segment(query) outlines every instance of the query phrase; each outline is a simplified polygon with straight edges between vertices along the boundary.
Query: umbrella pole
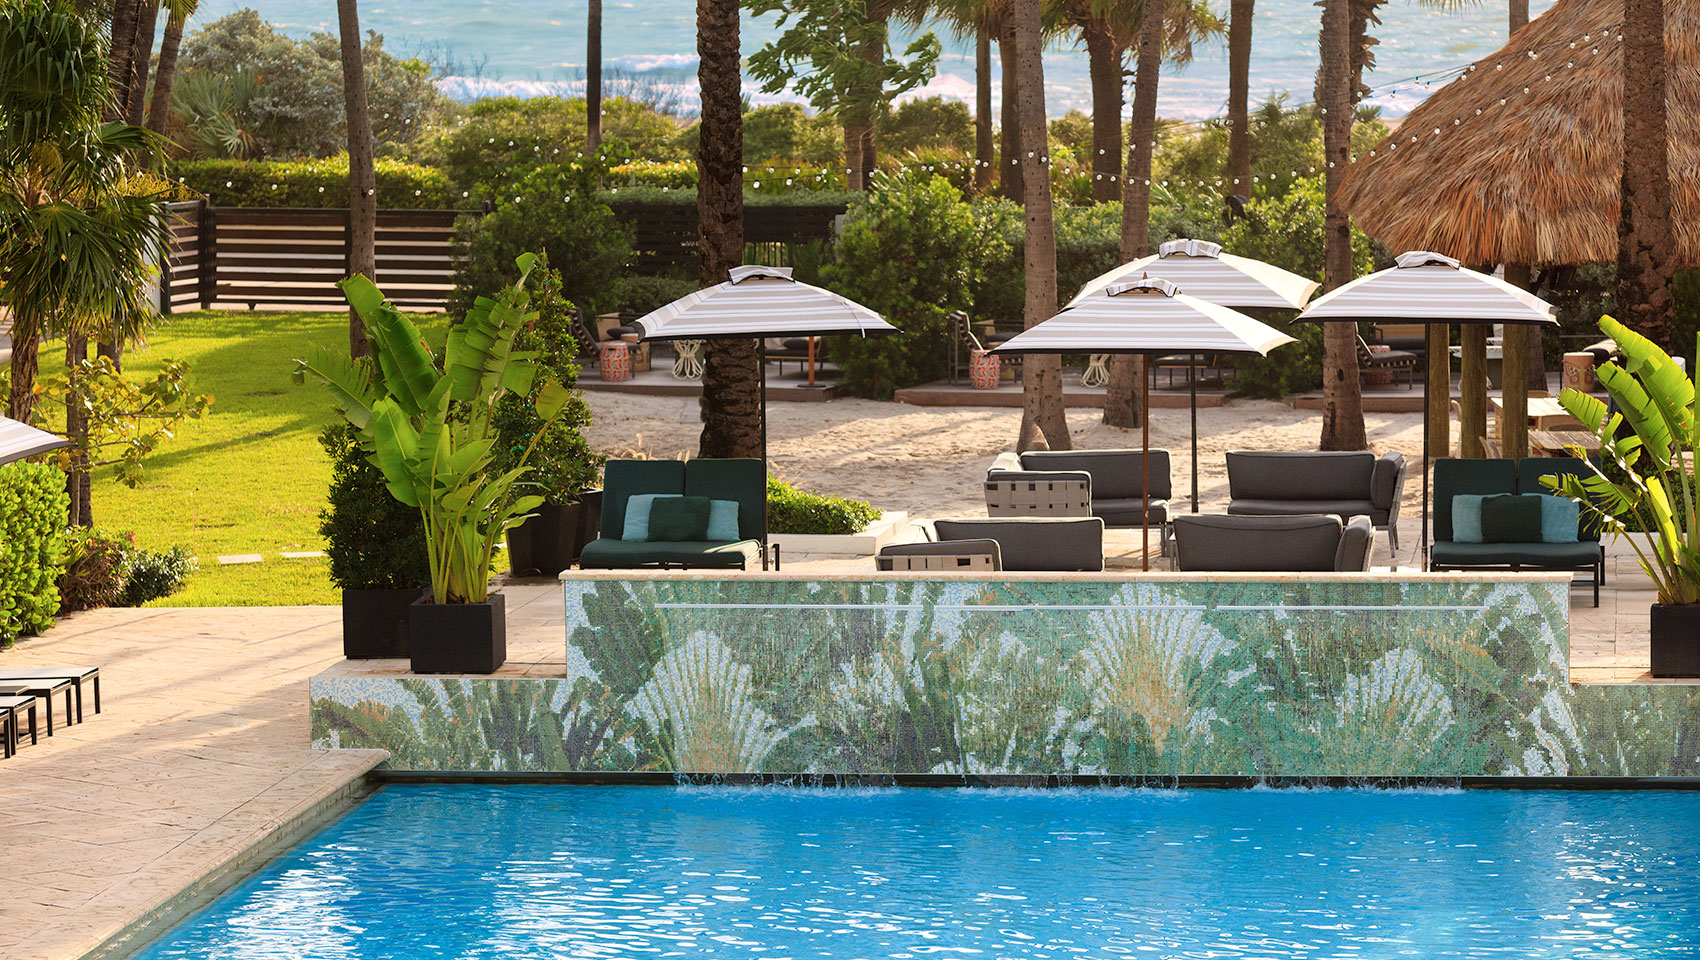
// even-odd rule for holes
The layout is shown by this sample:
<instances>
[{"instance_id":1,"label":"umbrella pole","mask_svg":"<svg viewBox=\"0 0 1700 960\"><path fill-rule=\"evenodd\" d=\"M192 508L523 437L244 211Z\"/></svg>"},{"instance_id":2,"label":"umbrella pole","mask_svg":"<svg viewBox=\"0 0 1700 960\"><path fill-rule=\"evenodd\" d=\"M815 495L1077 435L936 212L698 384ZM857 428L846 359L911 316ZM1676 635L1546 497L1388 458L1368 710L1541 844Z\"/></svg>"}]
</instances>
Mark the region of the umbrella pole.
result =
<instances>
[{"instance_id":1,"label":"umbrella pole","mask_svg":"<svg viewBox=\"0 0 1700 960\"><path fill-rule=\"evenodd\" d=\"M1189 355L1189 380L1191 423L1191 449L1192 469L1191 512L1195 514L1199 513L1199 476L1198 431L1197 366L1197 354Z\"/></svg>"},{"instance_id":2,"label":"umbrella pole","mask_svg":"<svg viewBox=\"0 0 1700 960\"><path fill-rule=\"evenodd\" d=\"M764 572L768 569L768 543L766 539L768 528L767 486L769 475L767 441L767 385L765 355L765 340L758 337L756 341L759 376L760 406L760 455L764 473L763 480L763 519L762 568Z\"/></svg>"},{"instance_id":3,"label":"umbrella pole","mask_svg":"<svg viewBox=\"0 0 1700 960\"><path fill-rule=\"evenodd\" d=\"M1149 465L1150 395L1148 370L1141 369L1142 397L1142 549L1142 571L1149 572L1149 512L1150 500L1149 489L1150 469Z\"/></svg>"}]
</instances>

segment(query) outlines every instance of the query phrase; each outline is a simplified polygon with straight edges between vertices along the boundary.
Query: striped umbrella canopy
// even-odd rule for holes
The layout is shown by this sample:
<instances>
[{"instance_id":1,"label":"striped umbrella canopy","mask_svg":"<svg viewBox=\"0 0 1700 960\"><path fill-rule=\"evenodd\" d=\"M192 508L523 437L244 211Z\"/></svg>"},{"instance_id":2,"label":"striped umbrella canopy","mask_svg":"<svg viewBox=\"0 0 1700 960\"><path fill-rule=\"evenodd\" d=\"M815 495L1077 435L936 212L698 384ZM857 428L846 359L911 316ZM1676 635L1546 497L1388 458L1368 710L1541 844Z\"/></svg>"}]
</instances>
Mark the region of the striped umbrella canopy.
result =
<instances>
[{"instance_id":1,"label":"striped umbrella canopy","mask_svg":"<svg viewBox=\"0 0 1700 960\"><path fill-rule=\"evenodd\" d=\"M33 455L71 446L71 441L5 417L0 417L0 466Z\"/></svg>"},{"instance_id":2,"label":"striped umbrella canopy","mask_svg":"<svg viewBox=\"0 0 1700 960\"><path fill-rule=\"evenodd\" d=\"M1189 296L1236 308L1302 309L1319 288L1317 282L1261 261L1222 253L1220 245L1205 241L1184 239L1162 243L1158 254L1138 259L1118 267L1086 283L1068 306L1074 306L1113 285L1124 284L1144 277L1159 278L1172 282Z\"/></svg>"},{"instance_id":3,"label":"striped umbrella canopy","mask_svg":"<svg viewBox=\"0 0 1700 960\"><path fill-rule=\"evenodd\" d=\"M1554 308L1533 294L1491 275L1463 268L1457 259L1426 251L1414 251L1399 255L1394 267L1353 280L1313 301L1297 319L1309 321L1363 321L1396 320L1442 323L1510 323L1557 324Z\"/></svg>"},{"instance_id":4,"label":"striped umbrella canopy","mask_svg":"<svg viewBox=\"0 0 1700 960\"><path fill-rule=\"evenodd\" d=\"M836 293L794 280L791 268L747 265L733 268L728 281L695 292L658 309L634 322L642 340L796 337L897 332L895 328L875 312Z\"/></svg>"}]
</instances>

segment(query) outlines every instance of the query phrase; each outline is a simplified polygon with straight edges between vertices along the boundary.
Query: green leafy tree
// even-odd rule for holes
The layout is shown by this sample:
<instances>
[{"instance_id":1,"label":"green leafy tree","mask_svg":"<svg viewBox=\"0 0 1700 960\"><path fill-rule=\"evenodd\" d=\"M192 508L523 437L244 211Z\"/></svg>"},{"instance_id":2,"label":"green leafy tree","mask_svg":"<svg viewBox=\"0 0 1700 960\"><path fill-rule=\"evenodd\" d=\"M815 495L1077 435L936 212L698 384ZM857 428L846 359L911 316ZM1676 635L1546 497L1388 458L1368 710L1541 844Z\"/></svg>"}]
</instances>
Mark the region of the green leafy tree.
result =
<instances>
[{"instance_id":1,"label":"green leafy tree","mask_svg":"<svg viewBox=\"0 0 1700 960\"><path fill-rule=\"evenodd\" d=\"M452 180L475 199L490 198L539 167L573 162L589 149L584 99L499 97L482 99L474 103L464 121L440 138L441 159ZM617 97L603 100L603 153L612 156L628 153L659 161L684 159L684 151L676 145L676 130L671 120L648 105Z\"/></svg>"},{"instance_id":2,"label":"green leafy tree","mask_svg":"<svg viewBox=\"0 0 1700 960\"><path fill-rule=\"evenodd\" d=\"M901 154L930 150L951 150L968 156L975 148L974 120L965 102L939 97L907 99L879 123L881 142L890 153Z\"/></svg>"}]
</instances>

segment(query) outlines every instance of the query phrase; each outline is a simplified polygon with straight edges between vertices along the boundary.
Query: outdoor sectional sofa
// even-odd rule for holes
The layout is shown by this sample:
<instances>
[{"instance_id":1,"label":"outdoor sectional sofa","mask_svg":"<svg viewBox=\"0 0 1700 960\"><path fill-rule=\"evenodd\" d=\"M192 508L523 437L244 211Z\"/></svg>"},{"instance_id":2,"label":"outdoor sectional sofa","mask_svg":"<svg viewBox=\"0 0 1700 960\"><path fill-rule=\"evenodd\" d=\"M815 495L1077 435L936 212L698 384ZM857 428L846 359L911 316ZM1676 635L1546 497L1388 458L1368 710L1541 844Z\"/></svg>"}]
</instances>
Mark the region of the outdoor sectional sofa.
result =
<instances>
[{"instance_id":1,"label":"outdoor sectional sofa","mask_svg":"<svg viewBox=\"0 0 1700 960\"><path fill-rule=\"evenodd\" d=\"M682 568L766 569L766 472L764 462L756 459L695 459L687 461L645 460L611 460L606 463L601 518L602 536L583 547L580 563L582 569ZM622 539L630 498L642 494L697 496L738 502L738 531L741 539L716 541L659 541Z\"/></svg>"},{"instance_id":2,"label":"outdoor sectional sofa","mask_svg":"<svg viewBox=\"0 0 1700 960\"><path fill-rule=\"evenodd\" d=\"M1361 516L1344 525L1336 516L1322 515L1293 516L1234 516L1181 514L1174 519L1176 570L1184 571L1231 572L1360 572L1368 570L1373 532L1369 521Z\"/></svg>"},{"instance_id":3,"label":"outdoor sectional sofa","mask_svg":"<svg viewBox=\"0 0 1700 960\"><path fill-rule=\"evenodd\" d=\"M1458 542L1454 540L1453 499L1457 495L1553 494L1540 483L1541 476L1584 473L1586 465L1575 457L1544 458L1508 459L1439 459L1433 463L1433 506L1434 536L1429 565L1431 570L1467 570L1495 568L1586 571L1591 574L1594 606L1599 606L1600 587L1604 576L1604 551L1598 531L1579 523L1577 541L1553 543Z\"/></svg>"},{"instance_id":4,"label":"outdoor sectional sofa","mask_svg":"<svg viewBox=\"0 0 1700 960\"><path fill-rule=\"evenodd\" d=\"M1239 516L1331 515L1345 521L1356 516L1366 516L1375 528L1386 532L1392 549L1398 549L1397 521L1406 473L1405 456L1393 451L1378 457L1369 452L1285 451L1230 451L1225 454L1230 494L1228 514Z\"/></svg>"},{"instance_id":5,"label":"outdoor sectional sofa","mask_svg":"<svg viewBox=\"0 0 1700 960\"><path fill-rule=\"evenodd\" d=\"M1144 470L1140 450L1078 450L1070 451L1031 451L1023 454L1003 453L995 460L986 477L988 512L995 516L1003 509L993 498L1015 493L1008 485L1055 480L1058 496L1068 501L1078 496L1078 488L1072 484L1083 478L1089 479L1089 506L1086 510L1036 509L1018 515L1091 516L1101 518L1107 528L1136 528L1142 525L1143 492L1141 486ZM1150 453L1150 524L1160 527L1168 521L1172 489L1169 451L1153 449Z\"/></svg>"},{"instance_id":6,"label":"outdoor sectional sofa","mask_svg":"<svg viewBox=\"0 0 1700 960\"><path fill-rule=\"evenodd\" d=\"M996 541L1002 571L1031 572L1100 572L1104 570L1103 546L1105 522L1097 517L1078 518L984 518L940 519L933 522L937 542L968 541Z\"/></svg>"}]
</instances>

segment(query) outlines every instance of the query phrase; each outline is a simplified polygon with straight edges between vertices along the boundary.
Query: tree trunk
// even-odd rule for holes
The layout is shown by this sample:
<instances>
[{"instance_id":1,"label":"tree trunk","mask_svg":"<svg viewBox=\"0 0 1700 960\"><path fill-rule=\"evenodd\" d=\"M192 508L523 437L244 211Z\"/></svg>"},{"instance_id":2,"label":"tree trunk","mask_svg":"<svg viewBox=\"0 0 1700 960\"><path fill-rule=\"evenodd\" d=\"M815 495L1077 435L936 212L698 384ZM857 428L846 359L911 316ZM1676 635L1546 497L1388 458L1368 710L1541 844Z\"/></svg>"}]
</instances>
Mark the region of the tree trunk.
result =
<instances>
[{"instance_id":1,"label":"tree trunk","mask_svg":"<svg viewBox=\"0 0 1700 960\"><path fill-rule=\"evenodd\" d=\"M375 225L377 208L372 131L363 66L363 48L359 22L357 0L337 0L349 157L349 179L350 201L347 271L350 276L362 275L375 282ZM351 355L357 357L369 355L370 351L363 324L357 313L351 309L349 331Z\"/></svg>"},{"instance_id":2,"label":"tree trunk","mask_svg":"<svg viewBox=\"0 0 1700 960\"><path fill-rule=\"evenodd\" d=\"M68 522L74 526L92 526L92 507L90 497L90 476L85 449L88 435L88 422L84 406L77 400L76 395L81 378L81 364L88 357L88 341L86 336L74 330L66 335L66 366L69 394L66 410L66 436L79 446L70 449L71 464L66 477L66 488L69 499Z\"/></svg>"},{"instance_id":3,"label":"tree trunk","mask_svg":"<svg viewBox=\"0 0 1700 960\"><path fill-rule=\"evenodd\" d=\"M701 136L698 154L699 282L704 287L723 282L743 257L742 132L739 36L739 0L697 0L697 39L701 101ZM755 340L710 340L706 345L700 409L703 426L699 442L699 455L706 458L761 456L763 432L759 361Z\"/></svg>"},{"instance_id":4,"label":"tree trunk","mask_svg":"<svg viewBox=\"0 0 1700 960\"><path fill-rule=\"evenodd\" d=\"M1508 22L1510 35L1514 35L1529 22L1529 0L1510 0Z\"/></svg>"},{"instance_id":5,"label":"tree trunk","mask_svg":"<svg viewBox=\"0 0 1700 960\"><path fill-rule=\"evenodd\" d=\"M157 18L159 7L157 0L144 0L138 10L135 38L131 51L132 66L129 72L129 84L126 100L125 119L131 126L140 126L144 121L144 113L154 38L157 28Z\"/></svg>"},{"instance_id":6,"label":"tree trunk","mask_svg":"<svg viewBox=\"0 0 1700 960\"><path fill-rule=\"evenodd\" d=\"M1487 325L1478 323L1460 324L1460 457L1468 459L1482 458L1485 454L1482 443L1487 423L1487 387L1486 354Z\"/></svg>"},{"instance_id":7,"label":"tree trunk","mask_svg":"<svg viewBox=\"0 0 1700 960\"><path fill-rule=\"evenodd\" d=\"M33 324L21 324L14 314L10 331L12 352L9 365L9 374L8 417L23 423L30 423L35 401L33 389L38 371L39 331Z\"/></svg>"},{"instance_id":8,"label":"tree trunk","mask_svg":"<svg viewBox=\"0 0 1700 960\"><path fill-rule=\"evenodd\" d=\"M1351 0L1324 0L1320 45L1321 60L1320 103L1323 109L1326 207L1324 225L1325 253L1325 289L1332 290L1352 279L1353 266L1349 217L1337 200L1339 186L1349 164L1352 106ZM1361 450L1367 447L1357 355L1357 327L1353 322L1332 322L1324 325L1324 415L1320 447L1325 450Z\"/></svg>"},{"instance_id":9,"label":"tree trunk","mask_svg":"<svg viewBox=\"0 0 1700 960\"><path fill-rule=\"evenodd\" d=\"M862 191L868 189L872 173L865 155L871 130L871 121L863 117L858 109L847 114L843 122L846 175L846 188L851 191Z\"/></svg>"},{"instance_id":10,"label":"tree trunk","mask_svg":"<svg viewBox=\"0 0 1700 960\"><path fill-rule=\"evenodd\" d=\"M602 0L589 0L587 22L586 91L587 137L590 151L594 152L600 148L602 141Z\"/></svg>"},{"instance_id":11,"label":"tree trunk","mask_svg":"<svg viewBox=\"0 0 1700 960\"><path fill-rule=\"evenodd\" d=\"M988 26L982 21L976 33L976 161L974 188L975 194L983 194L990 190L995 181L995 142L991 85L991 38Z\"/></svg>"},{"instance_id":12,"label":"tree trunk","mask_svg":"<svg viewBox=\"0 0 1700 960\"><path fill-rule=\"evenodd\" d=\"M877 172L876 138L878 115L877 104L871 100L858 106L863 112L864 122L858 129L861 139L860 160L865 190ZM865 41L859 51L861 58L871 66L876 67L883 63L885 51L885 15L880 13L878 24L880 28L878 35ZM883 84L869 91L870 95L877 95Z\"/></svg>"},{"instance_id":13,"label":"tree trunk","mask_svg":"<svg viewBox=\"0 0 1700 960\"><path fill-rule=\"evenodd\" d=\"M1425 383L1426 402L1425 421L1431 457L1449 457L1451 448L1450 433L1450 396L1451 392L1450 325L1442 323L1429 323L1424 325L1426 358Z\"/></svg>"},{"instance_id":14,"label":"tree trunk","mask_svg":"<svg viewBox=\"0 0 1700 960\"><path fill-rule=\"evenodd\" d=\"M1106 22L1092 18L1082 28L1088 55L1093 104L1092 199L1098 203L1114 201L1120 196L1123 91L1122 68L1122 50L1117 44Z\"/></svg>"},{"instance_id":15,"label":"tree trunk","mask_svg":"<svg viewBox=\"0 0 1700 960\"><path fill-rule=\"evenodd\" d=\"M1229 130L1228 194L1251 197L1251 142L1249 126L1249 77L1254 19L1254 0L1231 0L1228 41L1229 74L1228 81L1229 89L1227 109Z\"/></svg>"},{"instance_id":16,"label":"tree trunk","mask_svg":"<svg viewBox=\"0 0 1700 960\"><path fill-rule=\"evenodd\" d=\"M1623 30L1624 86L1620 222L1618 228L1616 300L1622 321L1667 350L1672 348L1675 254L1672 223L1666 97L1665 15L1662 0L1626 0Z\"/></svg>"},{"instance_id":17,"label":"tree trunk","mask_svg":"<svg viewBox=\"0 0 1700 960\"><path fill-rule=\"evenodd\" d=\"M154 87L147 120L147 127L157 133L165 134L169 123L171 101L175 78L178 54L185 23L183 16L171 15L169 19L161 42L158 67L155 76Z\"/></svg>"},{"instance_id":18,"label":"tree trunk","mask_svg":"<svg viewBox=\"0 0 1700 960\"><path fill-rule=\"evenodd\" d=\"M1025 199L1025 295L1024 328L1031 328L1057 312L1056 253L1045 112L1042 52L1041 0L1014 0L1013 15L1020 73L1023 78L1019 98L1022 167ZM1017 448L1031 449L1041 437L1049 449L1066 450L1072 446L1063 405L1060 357L1048 355L1027 356L1023 363L1023 421Z\"/></svg>"},{"instance_id":19,"label":"tree trunk","mask_svg":"<svg viewBox=\"0 0 1700 960\"><path fill-rule=\"evenodd\" d=\"M131 54L135 44L142 0L114 0L112 5L109 73L111 100L103 116L107 121L119 121L125 116L133 66Z\"/></svg>"},{"instance_id":20,"label":"tree trunk","mask_svg":"<svg viewBox=\"0 0 1700 960\"><path fill-rule=\"evenodd\" d=\"M1018 204L1023 202L1024 184L1020 111L1018 107L1020 88L1020 73L1017 63L1017 45L1014 38L1014 24L1010 20L999 39L1002 79L1002 105L1001 154L999 162L999 180L1003 195Z\"/></svg>"}]
</instances>

